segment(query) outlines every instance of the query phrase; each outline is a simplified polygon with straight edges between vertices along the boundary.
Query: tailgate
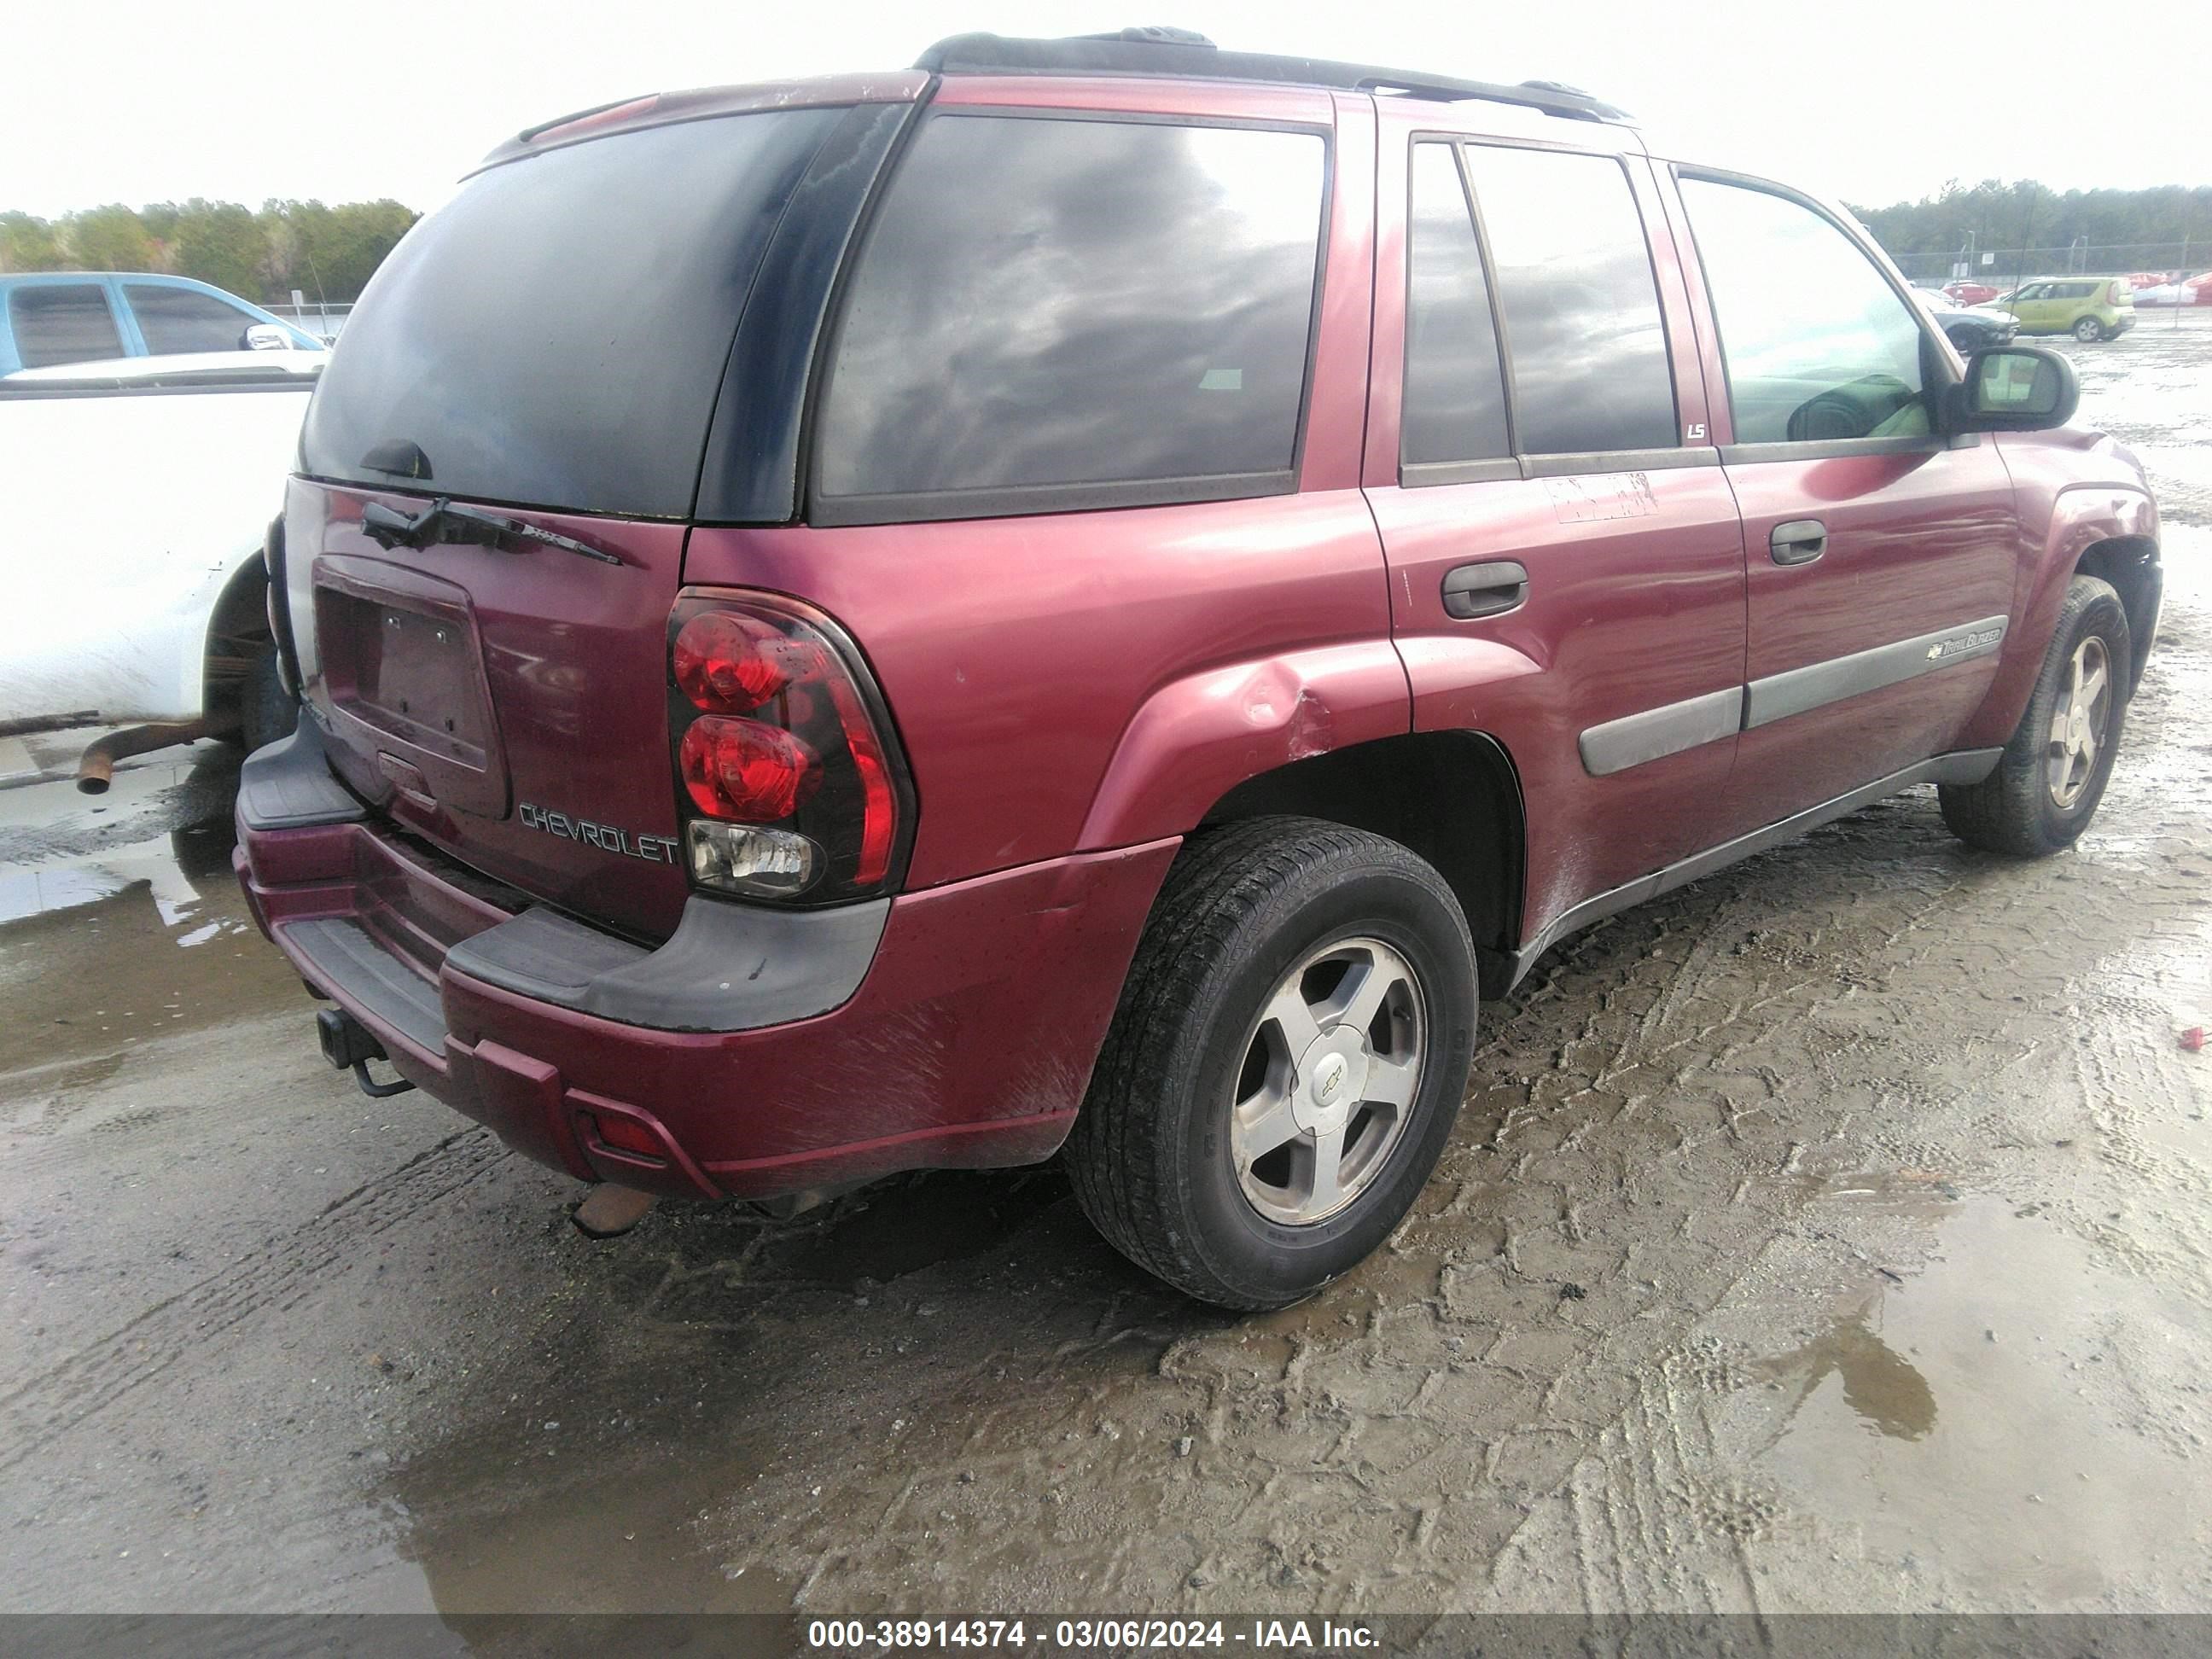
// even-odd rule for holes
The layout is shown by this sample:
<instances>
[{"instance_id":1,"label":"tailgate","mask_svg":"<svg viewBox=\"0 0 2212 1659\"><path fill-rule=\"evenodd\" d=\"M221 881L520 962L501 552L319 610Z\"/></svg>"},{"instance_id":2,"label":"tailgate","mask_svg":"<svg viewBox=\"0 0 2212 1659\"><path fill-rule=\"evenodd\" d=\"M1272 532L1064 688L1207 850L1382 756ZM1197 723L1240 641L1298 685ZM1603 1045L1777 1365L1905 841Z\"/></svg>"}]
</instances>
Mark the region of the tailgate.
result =
<instances>
[{"instance_id":1,"label":"tailgate","mask_svg":"<svg viewBox=\"0 0 2212 1659\"><path fill-rule=\"evenodd\" d=\"M836 172L860 136L887 145L889 117L820 100L837 88L753 89L730 108L642 100L610 127L562 125L509 147L401 241L364 291L308 410L288 504L284 555L290 614L306 688L344 779L401 824L467 865L564 910L647 939L673 930L689 886L677 857L677 781L668 737L668 625L708 439L741 318L787 204L834 132L848 138L824 163ZM512 532L517 525L583 544L564 548ZM922 85L909 76L883 90L902 103ZM486 514L510 526L487 538Z\"/></svg>"},{"instance_id":2,"label":"tailgate","mask_svg":"<svg viewBox=\"0 0 2212 1659\"><path fill-rule=\"evenodd\" d=\"M302 654L310 700L343 781L398 823L477 870L560 908L641 937L660 938L675 927L688 887L677 860L676 787L667 732L666 628L679 583L683 526L503 507L490 509L617 555L618 567L540 543L514 542L515 551L449 540L386 550L362 532L362 509L374 501L412 517L426 506L422 498L292 480L288 497L286 560L296 624L312 612L314 645Z\"/></svg>"}]
</instances>

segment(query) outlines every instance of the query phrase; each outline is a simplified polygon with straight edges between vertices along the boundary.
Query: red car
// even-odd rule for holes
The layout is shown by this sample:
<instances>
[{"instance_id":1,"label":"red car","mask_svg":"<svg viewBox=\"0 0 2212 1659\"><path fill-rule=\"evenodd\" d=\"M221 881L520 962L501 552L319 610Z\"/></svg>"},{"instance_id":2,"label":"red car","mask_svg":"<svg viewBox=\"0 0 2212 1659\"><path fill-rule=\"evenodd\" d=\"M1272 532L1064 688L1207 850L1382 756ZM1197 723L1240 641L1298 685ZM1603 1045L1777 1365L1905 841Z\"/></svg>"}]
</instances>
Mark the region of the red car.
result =
<instances>
[{"instance_id":1,"label":"red car","mask_svg":"<svg viewBox=\"0 0 2212 1659\"><path fill-rule=\"evenodd\" d=\"M1960 281L1945 285L1941 291L1962 305L1972 306L1984 304L1997 298L2001 290L1987 284L1972 282Z\"/></svg>"},{"instance_id":2,"label":"red car","mask_svg":"<svg viewBox=\"0 0 2212 1659\"><path fill-rule=\"evenodd\" d=\"M1189 36L952 40L910 71L647 98L553 122L502 145L378 272L317 392L270 556L301 727L245 767L237 866L258 919L319 994L332 1063L390 1067L579 1181L707 1200L818 1194L900 1170L1067 1160L1080 1204L1129 1258L1194 1295L1237 1309L1283 1305L1350 1268L1391 1232L1430 1174L1466 1091L1478 1016L1570 932L1917 782L1972 844L2027 855L2071 843L2098 805L2160 603L2157 510L2130 453L2065 422L2077 394L2063 357L2016 347L1959 360L1850 216L1814 198L1647 143L1619 112L1583 94L1221 52Z\"/></svg>"}]
</instances>

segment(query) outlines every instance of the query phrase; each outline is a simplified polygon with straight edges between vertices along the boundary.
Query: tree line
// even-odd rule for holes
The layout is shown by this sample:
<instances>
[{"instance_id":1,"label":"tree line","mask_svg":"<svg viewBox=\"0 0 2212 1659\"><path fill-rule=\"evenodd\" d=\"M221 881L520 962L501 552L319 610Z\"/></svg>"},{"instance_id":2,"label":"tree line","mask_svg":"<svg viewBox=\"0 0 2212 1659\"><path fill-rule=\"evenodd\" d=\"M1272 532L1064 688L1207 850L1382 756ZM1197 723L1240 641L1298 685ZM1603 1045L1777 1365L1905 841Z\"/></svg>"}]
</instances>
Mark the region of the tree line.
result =
<instances>
[{"instance_id":1,"label":"tree line","mask_svg":"<svg viewBox=\"0 0 2212 1659\"><path fill-rule=\"evenodd\" d=\"M283 301L295 288L313 302L355 301L386 255L420 216L393 199L329 206L318 201L267 201L257 213L240 204L194 199L134 209L116 203L49 221L21 212L0 212L0 272L76 270L165 272L198 278L249 300Z\"/></svg>"},{"instance_id":2,"label":"tree line","mask_svg":"<svg viewBox=\"0 0 2212 1659\"><path fill-rule=\"evenodd\" d=\"M1986 179L1970 187L1954 179L1931 197L1881 208L1850 208L1893 258L1958 252L1972 235L1976 249L2064 248L2082 238L2093 248L2191 244L2191 261L2212 265L2212 186L2168 185L2135 191L2105 189L2056 192L2034 181Z\"/></svg>"},{"instance_id":3,"label":"tree line","mask_svg":"<svg viewBox=\"0 0 2212 1659\"><path fill-rule=\"evenodd\" d=\"M328 206L319 201L268 201L260 210L198 198L138 208L109 204L48 221L19 212L0 212L0 272L70 269L164 271L196 277L251 300L282 301L296 288L311 299L335 303L356 299L383 258L420 215L392 199ZM2193 262L2212 265L2212 186L2054 191L2034 181L1987 179L1970 186L1954 179L1932 196L1880 208L1851 209L1895 259L1955 253L1972 238L1978 250L2065 247L2079 238L2097 247L2191 244Z\"/></svg>"}]
</instances>

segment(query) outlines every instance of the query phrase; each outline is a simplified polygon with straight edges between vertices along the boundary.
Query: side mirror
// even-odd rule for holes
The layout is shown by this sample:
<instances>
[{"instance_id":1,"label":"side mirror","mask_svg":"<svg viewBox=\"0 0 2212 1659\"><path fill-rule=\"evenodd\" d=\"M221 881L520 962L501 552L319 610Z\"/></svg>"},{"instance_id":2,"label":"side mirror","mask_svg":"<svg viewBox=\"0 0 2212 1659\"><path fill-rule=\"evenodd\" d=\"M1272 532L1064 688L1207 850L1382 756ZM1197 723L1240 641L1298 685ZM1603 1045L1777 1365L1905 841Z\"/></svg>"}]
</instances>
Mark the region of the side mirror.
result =
<instances>
[{"instance_id":1,"label":"side mirror","mask_svg":"<svg viewBox=\"0 0 2212 1659\"><path fill-rule=\"evenodd\" d=\"M1948 429L1954 433L2042 430L2063 426L2075 413L2080 394L2078 376L2071 362L2059 353L2045 348L2014 345L1977 352L1968 359L1965 381L1948 389Z\"/></svg>"},{"instance_id":2,"label":"side mirror","mask_svg":"<svg viewBox=\"0 0 2212 1659\"><path fill-rule=\"evenodd\" d=\"M244 331L242 341L243 349L254 351L290 349L294 342L285 330L274 325L256 323L249 325Z\"/></svg>"}]
</instances>

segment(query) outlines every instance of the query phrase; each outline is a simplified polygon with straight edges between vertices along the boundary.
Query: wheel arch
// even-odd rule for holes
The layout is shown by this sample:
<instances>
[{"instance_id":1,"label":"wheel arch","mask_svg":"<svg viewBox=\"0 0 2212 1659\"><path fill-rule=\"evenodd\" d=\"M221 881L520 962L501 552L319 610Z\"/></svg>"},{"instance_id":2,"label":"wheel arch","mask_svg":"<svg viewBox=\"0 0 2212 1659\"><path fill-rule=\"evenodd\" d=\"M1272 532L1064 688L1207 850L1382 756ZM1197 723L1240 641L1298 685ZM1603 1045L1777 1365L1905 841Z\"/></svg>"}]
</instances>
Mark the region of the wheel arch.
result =
<instances>
[{"instance_id":1,"label":"wheel arch","mask_svg":"<svg viewBox=\"0 0 2212 1659\"><path fill-rule=\"evenodd\" d=\"M2129 696L2139 687L2148 660L2162 600L2162 574L2157 541L2147 535L2130 533L2093 543L2076 558L2071 574L2096 577L2112 585L2118 594L2129 625L2130 650Z\"/></svg>"},{"instance_id":2,"label":"wheel arch","mask_svg":"<svg viewBox=\"0 0 2212 1659\"><path fill-rule=\"evenodd\" d=\"M2023 576L1997 672L1982 708L1959 740L1961 748L2001 746L2008 740L2024 712L2070 580L2078 573L2111 581L2121 596L2132 635L2130 695L2141 679L2154 630L2162 585L2158 551L2158 514L2154 501L2138 484L2094 483L2070 485L2052 499L2041 559Z\"/></svg>"},{"instance_id":3,"label":"wheel arch","mask_svg":"<svg viewBox=\"0 0 2212 1659\"><path fill-rule=\"evenodd\" d=\"M1486 732L1460 730L1393 735L1289 762L1243 780L1223 793L1201 816L1200 829L1274 814L1311 817L1378 834L1407 847L1435 867L1459 899L1477 949L1484 995L1502 995L1510 975L1510 956L1518 940L1524 884L1527 823L1518 772L1504 744Z\"/></svg>"},{"instance_id":4,"label":"wheel arch","mask_svg":"<svg viewBox=\"0 0 2212 1659\"><path fill-rule=\"evenodd\" d=\"M269 573L262 551L257 549L228 578L210 614L204 638L203 661L204 706L210 731L219 732L235 727L240 720L240 692L258 656L274 640L268 617Z\"/></svg>"}]
</instances>

